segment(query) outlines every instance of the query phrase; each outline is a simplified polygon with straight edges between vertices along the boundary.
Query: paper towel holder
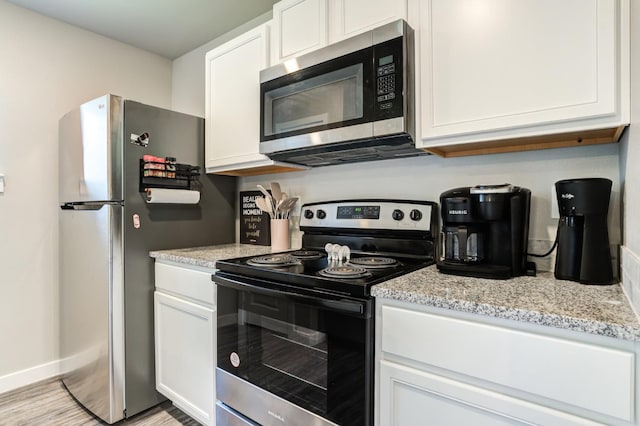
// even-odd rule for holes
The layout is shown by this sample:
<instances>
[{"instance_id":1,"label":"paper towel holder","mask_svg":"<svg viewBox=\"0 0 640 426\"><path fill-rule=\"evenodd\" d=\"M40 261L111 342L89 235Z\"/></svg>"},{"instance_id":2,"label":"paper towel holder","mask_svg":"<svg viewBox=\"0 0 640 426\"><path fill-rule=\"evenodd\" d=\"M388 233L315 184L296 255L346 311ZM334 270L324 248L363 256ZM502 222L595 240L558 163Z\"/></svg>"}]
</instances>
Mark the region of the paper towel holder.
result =
<instances>
[{"instance_id":1,"label":"paper towel holder","mask_svg":"<svg viewBox=\"0 0 640 426\"><path fill-rule=\"evenodd\" d=\"M200 191L193 190L179 189L155 188L147 188L143 196L147 204L166 204L197 205L200 201Z\"/></svg>"}]
</instances>

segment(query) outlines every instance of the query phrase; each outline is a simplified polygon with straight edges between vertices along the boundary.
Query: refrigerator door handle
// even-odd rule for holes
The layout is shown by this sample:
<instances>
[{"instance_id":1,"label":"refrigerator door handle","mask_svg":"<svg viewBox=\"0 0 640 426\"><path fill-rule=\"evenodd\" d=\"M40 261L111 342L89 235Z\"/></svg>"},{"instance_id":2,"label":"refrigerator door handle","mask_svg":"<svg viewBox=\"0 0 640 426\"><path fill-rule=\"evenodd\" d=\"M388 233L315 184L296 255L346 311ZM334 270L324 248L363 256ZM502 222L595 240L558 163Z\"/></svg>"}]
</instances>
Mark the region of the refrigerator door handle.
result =
<instances>
[{"instance_id":1,"label":"refrigerator door handle","mask_svg":"<svg viewBox=\"0 0 640 426\"><path fill-rule=\"evenodd\" d=\"M124 202L120 201L99 201L97 202L70 202L62 204L60 207L63 210L89 210L94 211L99 210L105 205L113 205L122 206Z\"/></svg>"}]
</instances>

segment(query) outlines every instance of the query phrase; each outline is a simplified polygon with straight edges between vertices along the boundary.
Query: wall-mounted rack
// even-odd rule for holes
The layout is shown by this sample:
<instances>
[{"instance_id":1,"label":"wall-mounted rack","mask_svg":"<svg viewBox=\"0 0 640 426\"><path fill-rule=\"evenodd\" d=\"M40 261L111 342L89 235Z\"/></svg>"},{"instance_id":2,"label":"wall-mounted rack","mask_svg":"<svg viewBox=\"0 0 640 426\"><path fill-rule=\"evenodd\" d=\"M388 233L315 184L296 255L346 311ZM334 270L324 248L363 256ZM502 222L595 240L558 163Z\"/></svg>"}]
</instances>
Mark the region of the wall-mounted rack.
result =
<instances>
[{"instance_id":1,"label":"wall-mounted rack","mask_svg":"<svg viewBox=\"0 0 640 426\"><path fill-rule=\"evenodd\" d=\"M199 190L199 183L197 179L200 174L200 167L187 164L176 163L174 158L168 157L166 159L155 157L145 156L145 158L151 157L153 159L140 159L140 170L139 191L143 192L148 188L186 189L187 190Z\"/></svg>"}]
</instances>

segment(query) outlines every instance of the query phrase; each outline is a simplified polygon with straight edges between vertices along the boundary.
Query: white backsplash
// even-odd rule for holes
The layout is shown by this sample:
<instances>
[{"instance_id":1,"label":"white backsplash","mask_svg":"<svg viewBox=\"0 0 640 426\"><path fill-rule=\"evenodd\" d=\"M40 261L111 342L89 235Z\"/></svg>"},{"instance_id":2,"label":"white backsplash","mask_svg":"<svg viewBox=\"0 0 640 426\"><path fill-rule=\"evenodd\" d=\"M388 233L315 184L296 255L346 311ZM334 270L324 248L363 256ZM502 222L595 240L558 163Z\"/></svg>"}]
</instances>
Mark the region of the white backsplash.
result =
<instances>
[{"instance_id":1,"label":"white backsplash","mask_svg":"<svg viewBox=\"0 0 640 426\"><path fill-rule=\"evenodd\" d=\"M533 261L536 265L536 271L553 271L555 263L555 255L556 251L554 250L550 255L542 258L538 257L529 257L528 260ZM553 244L553 241L545 240L536 240L530 239L528 243L528 249L527 249L529 253L542 254L546 253L550 249Z\"/></svg>"},{"instance_id":2,"label":"white backsplash","mask_svg":"<svg viewBox=\"0 0 640 426\"><path fill-rule=\"evenodd\" d=\"M257 184L268 186L270 182L277 181L290 196L298 196L300 201L292 213L299 219L301 205L308 202L365 198L385 198L439 201L441 192L455 187L479 184L497 184L506 182L530 189L532 193L528 251L535 253L545 253L552 246L557 230L557 209L554 217L555 194L554 183L562 179L585 177L605 177L614 181L609 209L609 238L611 244L617 246L621 241L620 211L621 207L618 144L571 148L453 158L441 158L432 156L349 164L316 168L300 172L242 177L237 185L239 190L255 190ZM555 263L555 252L545 258L529 258L536 263L538 271L553 271ZM292 247L299 246L301 236L298 229L298 222L293 220L290 226ZM614 263L614 272L618 270L617 247L612 252Z\"/></svg>"},{"instance_id":3,"label":"white backsplash","mask_svg":"<svg viewBox=\"0 0 640 426\"><path fill-rule=\"evenodd\" d=\"M622 286L637 316L640 311L640 258L625 246L622 246L620 251L621 255L621 264Z\"/></svg>"},{"instance_id":4,"label":"white backsplash","mask_svg":"<svg viewBox=\"0 0 640 426\"><path fill-rule=\"evenodd\" d=\"M506 182L530 189L532 194L529 236L531 240L554 240L557 227L557 218L552 217L553 206L555 202L554 183L562 179L585 177L604 177L613 180L613 185L609 216L609 236L612 244L619 244L621 240L620 211L620 186L618 156L618 145L612 144L584 147L454 158L441 158L433 156L350 164L315 168L307 171L243 177L239 179L238 191L255 190L257 184L268 186L271 181L279 182L283 190L291 196L299 197L300 201L294 210L293 215L299 216L301 205L308 202L365 198L379 199L383 198L439 201L440 193L451 188L481 184L498 184Z\"/></svg>"},{"instance_id":5,"label":"white backsplash","mask_svg":"<svg viewBox=\"0 0 640 426\"><path fill-rule=\"evenodd\" d=\"M290 239L292 249L296 249L301 248L302 244L302 233L299 229L300 216L290 216L290 235L291 241Z\"/></svg>"}]
</instances>

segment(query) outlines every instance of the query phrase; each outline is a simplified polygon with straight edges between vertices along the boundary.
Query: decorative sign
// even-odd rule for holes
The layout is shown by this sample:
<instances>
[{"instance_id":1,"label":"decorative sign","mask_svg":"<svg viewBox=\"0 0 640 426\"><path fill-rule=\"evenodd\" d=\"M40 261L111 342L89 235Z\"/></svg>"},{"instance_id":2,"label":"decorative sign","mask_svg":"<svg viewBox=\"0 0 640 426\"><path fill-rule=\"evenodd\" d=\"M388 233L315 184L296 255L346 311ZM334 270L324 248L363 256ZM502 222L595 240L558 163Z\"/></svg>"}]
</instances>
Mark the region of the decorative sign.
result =
<instances>
[{"instance_id":1,"label":"decorative sign","mask_svg":"<svg viewBox=\"0 0 640 426\"><path fill-rule=\"evenodd\" d=\"M255 203L256 198L263 197L263 194L259 191L241 191L240 196L240 243L247 244L266 245L270 245L270 218L269 214L264 212L257 207Z\"/></svg>"}]
</instances>

